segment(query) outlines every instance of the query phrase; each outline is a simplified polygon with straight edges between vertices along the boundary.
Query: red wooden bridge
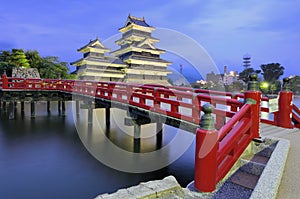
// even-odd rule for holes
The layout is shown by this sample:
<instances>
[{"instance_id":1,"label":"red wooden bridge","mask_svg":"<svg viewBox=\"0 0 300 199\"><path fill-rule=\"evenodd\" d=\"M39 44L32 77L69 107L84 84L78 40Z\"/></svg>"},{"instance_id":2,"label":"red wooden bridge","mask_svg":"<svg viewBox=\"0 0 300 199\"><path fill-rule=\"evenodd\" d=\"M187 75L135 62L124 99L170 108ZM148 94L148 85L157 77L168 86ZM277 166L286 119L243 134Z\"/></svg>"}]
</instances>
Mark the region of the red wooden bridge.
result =
<instances>
[{"instance_id":1,"label":"red wooden bridge","mask_svg":"<svg viewBox=\"0 0 300 199\"><path fill-rule=\"evenodd\" d=\"M85 103L89 105L94 102L94 107L109 108L113 105L116 107L129 109L134 121L139 126L147 123L163 121L165 123L191 132L196 133L195 176L195 189L205 192L210 192L214 190L218 182L225 177L228 172L243 152L253 139L260 139L260 131L259 126L260 122L282 127L287 128L300 128L300 110L292 102L293 93L289 91L287 86L284 86L278 97L278 110L270 112L270 108L261 106L262 102L268 105L270 99L266 97L262 97L261 93L258 89L257 76L252 76L248 86L248 90L243 94L235 94L226 92L198 89L194 89L183 87L167 87L156 85L146 85L130 84L118 82L103 82L72 80L35 79L9 78L3 75L0 81L0 99L4 106L8 101L10 109L13 109L14 103L17 102L31 101L31 110L34 114L34 102L42 100L48 101L55 100L62 101L64 111L64 101L78 99L89 103ZM260 115L264 112L273 115L272 119L261 119ZM109 118L109 113L105 116ZM201 111L205 113L202 116Z\"/></svg>"}]
</instances>

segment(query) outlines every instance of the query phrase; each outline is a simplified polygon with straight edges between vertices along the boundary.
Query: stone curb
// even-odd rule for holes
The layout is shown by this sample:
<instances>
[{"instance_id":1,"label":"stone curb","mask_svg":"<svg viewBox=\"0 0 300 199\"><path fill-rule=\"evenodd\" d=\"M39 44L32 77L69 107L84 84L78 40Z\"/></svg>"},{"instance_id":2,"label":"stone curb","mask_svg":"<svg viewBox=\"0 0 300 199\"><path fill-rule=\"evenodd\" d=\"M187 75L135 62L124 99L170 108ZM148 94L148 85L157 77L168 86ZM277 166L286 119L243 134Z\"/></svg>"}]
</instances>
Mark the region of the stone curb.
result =
<instances>
[{"instance_id":1,"label":"stone curb","mask_svg":"<svg viewBox=\"0 0 300 199\"><path fill-rule=\"evenodd\" d=\"M99 195L94 199L126 199L145 199L166 198L183 198L185 194L184 191L179 184L176 179L172 176L167 176L169 177L166 177L162 180L156 180L147 182L143 182L138 185L132 187L121 189L114 193L110 194L105 194Z\"/></svg>"},{"instance_id":2,"label":"stone curb","mask_svg":"<svg viewBox=\"0 0 300 199\"><path fill-rule=\"evenodd\" d=\"M290 146L290 142L289 140L281 139L275 139L279 141L278 142L270 158L259 179L250 197L250 199L275 199L277 194L277 193L281 180L284 170ZM274 139L276 138L271 138Z\"/></svg>"}]
</instances>

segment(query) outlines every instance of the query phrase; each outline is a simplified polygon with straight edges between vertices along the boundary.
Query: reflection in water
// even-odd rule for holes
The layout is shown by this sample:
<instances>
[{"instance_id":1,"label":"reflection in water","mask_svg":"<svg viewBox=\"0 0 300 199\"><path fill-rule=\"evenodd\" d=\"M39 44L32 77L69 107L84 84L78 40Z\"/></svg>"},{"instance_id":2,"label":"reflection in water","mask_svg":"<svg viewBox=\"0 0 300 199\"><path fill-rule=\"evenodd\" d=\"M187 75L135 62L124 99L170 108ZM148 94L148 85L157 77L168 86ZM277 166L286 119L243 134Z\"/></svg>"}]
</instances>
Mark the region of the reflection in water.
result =
<instances>
[{"instance_id":1,"label":"reflection in water","mask_svg":"<svg viewBox=\"0 0 300 199\"><path fill-rule=\"evenodd\" d=\"M163 134L163 131L165 131L170 127L161 127L157 131L156 123L146 125L142 125L141 138L139 139L133 139L134 129L132 126L126 126L124 123L124 117L123 119L123 123L120 121L122 117L116 122L112 119L110 125L106 126L103 117L105 111L101 109L98 109L93 112L94 117L93 124L87 124L87 121L85 115L87 111L81 109L81 117L76 120L77 127L80 134L84 140L94 140L95 145L99 145L99 141L105 142L104 138L108 138L113 144L122 149L131 152L137 152L144 153L156 151L158 149L162 148L164 139L164 145L169 144L172 140L179 132L176 128L172 128L172 132ZM124 110L113 109L114 114L124 115ZM86 130L89 133L85 133Z\"/></svg>"},{"instance_id":2,"label":"reflection in water","mask_svg":"<svg viewBox=\"0 0 300 199\"><path fill-rule=\"evenodd\" d=\"M176 161L170 165L159 170L151 172L137 174L118 171L107 166L97 160L87 151L77 133L72 115L72 107L71 103L66 103L66 117L59 116L56 104L51 102L51 112L47 114L46 102L38 102L36 109L36 117L33 121L30 116L30 104L25 103L25 109L22 115L20 109L20 103L18 107L15 120L7 120L8 113L1 112L0 117L0 198L82 198L92 198L99 194L107 192L113 192L120 188L126 187L138 184L139 182L162 178L169 175L174 175L183 186L193 180L194 150L194 145L190 146L187 152ZM84 123L80 128L82 133L81 138L91 146L98 150L106 151L107 143L106 138L125 151L135 152L132 127L126 127L129 131L124 133L119 125L125 121L117 121L117 124L112 122L110 129L105 129L105 123L103 110L94 111L95 119L94 124L89 126ZM153 133L142 130L147 133L140 140L139 151L143 154L148 154L171 143L173 138L177 135L182 135L193 139L195 135L188 133L178 132L175 128L164 126L163 137L160 142ZM172 146L168 154L163 154L165 158L173 156L183 148L178 142L174 142L176 146ZM75 119L80 120L86 118L86 110L81 110L83 114L75 115ZM155 129L155 125L145 125L147 129ZM116 113L112 113L111 118L117 118ZM98 129L97 122L101 124L102 129ZM119 113L120 117L127 113Z\"/></svg>"}]
</instances>

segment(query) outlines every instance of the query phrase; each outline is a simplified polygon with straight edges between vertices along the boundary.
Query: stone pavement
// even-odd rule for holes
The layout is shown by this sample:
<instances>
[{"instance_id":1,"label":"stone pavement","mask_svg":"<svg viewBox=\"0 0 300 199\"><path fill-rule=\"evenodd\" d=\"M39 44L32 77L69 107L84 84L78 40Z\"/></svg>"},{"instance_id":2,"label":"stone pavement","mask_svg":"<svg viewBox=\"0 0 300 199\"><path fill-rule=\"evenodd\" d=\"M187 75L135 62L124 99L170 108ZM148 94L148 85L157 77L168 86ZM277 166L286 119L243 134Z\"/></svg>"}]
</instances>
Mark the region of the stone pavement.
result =
<instances>
[{"instance_id":1,"label":"stone pavement","mask_svg":"<svg viewBox=\"0 0 300 199\"><path fill-rule=\"evenodd\" d=\"M296 199L300 198L300 130L298 129L299 130L286 134L280 135L280 138L290 140L290 149L285 167L285 168L279 189L277 195L277 199Z\"/></svg>"},{"instance_id":2,"label":"stone pavement","mask_svg":"<svg viewBox=\"0 0 300 199\"><path fill-rule=\"evenodd\" d=\"M262 136L282 138L290 141L290 150L288 154L287 160L282 178L277 195L277 199L296 199L300 198L300 129L295 128L293 129L288 129L278 128L274 131L271 126L262 124L261 127Z\"/></svg>"}]
</instances>

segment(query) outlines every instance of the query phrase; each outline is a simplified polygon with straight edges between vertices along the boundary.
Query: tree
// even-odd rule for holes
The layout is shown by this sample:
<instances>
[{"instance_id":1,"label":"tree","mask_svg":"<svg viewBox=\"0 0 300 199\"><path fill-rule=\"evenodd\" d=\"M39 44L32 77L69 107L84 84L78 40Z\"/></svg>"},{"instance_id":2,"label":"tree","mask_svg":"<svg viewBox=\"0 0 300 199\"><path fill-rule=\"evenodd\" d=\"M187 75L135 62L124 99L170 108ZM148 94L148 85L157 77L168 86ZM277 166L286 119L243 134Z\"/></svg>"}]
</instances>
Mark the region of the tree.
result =
<instances>
[{"instance_id":1,"label":"tree","mask_svg":"<svg viewBox=\"0 0 300 199\"><path fill-rule=\"evenodd\" d=\"M34 50L34 51L29 50L25 52L26 57L31 68L38 68L40 67L43 60L38 51Z\"/></svg>"},{"instance_id":2,"label":"tree","mask_svg":"<svg viewBox=\"0 0 300 199\"><path fill-rule=\"evenodd\" d=\"M69 69L67 62L61 62L58 57L54 56L41 57L37 50L31 51L27 51L25 52L21 49L12 49L12 51L0 51L0 71L2 75L4 70L6 70L7 76L11 76L13 67L37 68L40 74L41 78L52 78L75 79L76 75L72 74L68 74Z\"/></svg>"},{"instance_id":3,"label":"tree","mask_svg":"<svg viewBox=\"0 0 300 199\"><path fill-rule=\"evenodd\" d=\"M30 68L30 66L26 57L26 55L25 55L23 50L21 49L12 49L12 53L10 57L11 61L15 67L28 68Z\"/></svg>"},{"instance_id":4,"label":"tree","mask_svg":"<svg viewBox=\"0 0 300 199\"><path fill-rule=\"evenodd\" d=\"M240 73L239 74L239 79L243 81L247 84L250 79L249 80L249 76L250 74L255 72L256 71L252 68L246 68Z\"/></svg>"},{"instance_id":5,"label":"tree","mask_svg":"<svg viewBox=\"0 0 300 199\"><path fill-rule=\"evenodd\" d=\"M68 69L67 64L67 62L63 62L59 61L59 58L55 56L49 56L42 58L41 64L38 67L40 75L43 78L52 78L50 79L61 78L66 79L72 76L68 74L69 67Z\"/></svg>"},{"instance_id":6,"label":"tree","mask_svg":"<svg viewBox=\"0 0 300 199\"><path fill-rule=\"evenodd\" d=\"M264 78L265 81L270 83L272 84L276 82L279 78L281 76L284 74L284 70L285 68L278 63L270 63L268 64L263 64L259 67L261 68L263 72L262 74Z\"/></svg>"},{"instance_id":7,"label":"tree","mask_svg":"<svg viewBox=\"0 0 300 199\"><path fill-rule=\"evenodd\" d=\"M300 93L300 76L296 76L290 80L290 87L294 94L295 94L299 95Z\"/></svg>"},{"instance_id":8,"label":"tree","mask_svg":"<svg viewBox=\"0 0 300 199\"><path fill-rule=\"evenodd\" d=\"M1 51L0 54L0 75L4 73L4 71L6 72L7 76L11 77L13 65L11 61L11 52L9 51Z\"/></svg>"}]
</instances>

